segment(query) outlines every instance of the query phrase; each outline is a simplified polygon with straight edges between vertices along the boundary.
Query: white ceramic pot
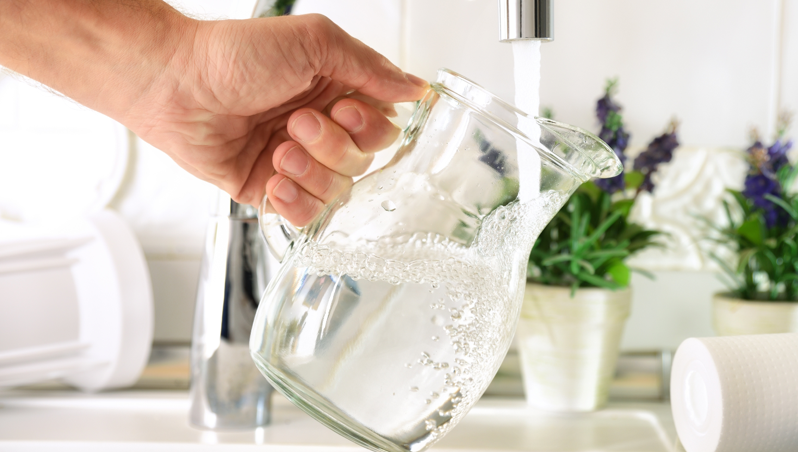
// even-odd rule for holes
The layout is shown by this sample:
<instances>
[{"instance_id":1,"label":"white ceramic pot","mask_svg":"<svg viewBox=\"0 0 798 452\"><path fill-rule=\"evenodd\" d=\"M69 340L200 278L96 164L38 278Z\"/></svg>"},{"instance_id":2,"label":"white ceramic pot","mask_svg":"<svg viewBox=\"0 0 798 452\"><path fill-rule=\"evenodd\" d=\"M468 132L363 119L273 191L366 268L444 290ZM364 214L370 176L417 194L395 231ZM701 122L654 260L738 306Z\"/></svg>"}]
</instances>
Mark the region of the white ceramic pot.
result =
<instances>
[{"instance_id":1,"label":"white ceramic pot","mask_svg":"<svg viewBox=\"0 0 798 452\"><path fill-rule=\"evenodd\" d=\"M580 289L571 297L569 288L527 284L524 302L517 332L517 340L527 402L537 408L552 411L591 411L602 407L607 401L610 385L616 366L623 329L631 307L631 289L616 291L596 288Z\"/></svg>"},{"instance_id":2,"label":"white ceramic pot","mask_svg":"<svg viewBox=\"0 0 798 452\"><path fill-rule=\"evenodd\" d=\"M798 332L798 303L794 302L750 301L735 298L727 294L716 294L713 299L713 325L717 334L721 336L760 334L770 334Z\"/></svg>"}]
</instances>

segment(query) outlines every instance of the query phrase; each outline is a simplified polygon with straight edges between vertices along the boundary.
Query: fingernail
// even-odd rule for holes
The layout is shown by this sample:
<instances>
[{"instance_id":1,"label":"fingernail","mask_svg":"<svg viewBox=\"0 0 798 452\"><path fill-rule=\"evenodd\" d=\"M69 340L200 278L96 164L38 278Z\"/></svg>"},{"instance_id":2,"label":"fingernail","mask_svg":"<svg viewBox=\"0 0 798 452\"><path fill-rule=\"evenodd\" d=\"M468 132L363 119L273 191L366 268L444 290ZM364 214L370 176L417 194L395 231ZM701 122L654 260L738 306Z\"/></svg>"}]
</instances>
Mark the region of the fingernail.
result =
<instances>
[{"instance_id":1,"label":"fingernail","mask_svg":"<svg viewBox=\"0 0 798 452\"><path fill-rule=\"evenodd\" d=\"M363 127L364 123L363 117L357 108L353 106L347 106L337 111L334 116L333 119L336 123L340 125L349 133L356 133Z\"/></svg>"},{"instance_id":2,"label":"fingernail","mask_svg":"<svg viewBox=\"0 0 798 452\"><path fill-rule=\"evenodd\" d=\"M408 81L415 85L423 88L427 88L428 87L428 83L427 81L423 79L408 73L405 73L405 77L406 77Z\"/></svg>"},{"instance_id":3,"label":"fingernail","mask_svg":"<svg viewBox=\"0 0 798 452\"><path fill-rule=\"evenodd\" d=\"M290 203L296 200L298 196L298 191L296 187L293 182L286 178L277 184L273 190L273 195L282 201L286 203Z\"/></svg>"},{"instance_id":4,"label":"fingernail","mask_svg":"<svg viewBox=\"0 0 798 452\"><path fill-rule=\"evenodd\" d=\"M280 163L280 168L286 173L297 176L305 173L309 165L309 159L303 150L298 147L294 147L285 154Z\"/></svg>"},{"instance_id":5,"label":"fingernail","mask_svg":"<svg viewBox=\"0 0 798 452\"><path fill-rule=\"evenodd\" d=\"M321 125L318 119L311 113L305 113L295 120L292 126L292 131L298 140L307 142L311 142L318 138L321 133Z\"/></svg>"}]
</instances>

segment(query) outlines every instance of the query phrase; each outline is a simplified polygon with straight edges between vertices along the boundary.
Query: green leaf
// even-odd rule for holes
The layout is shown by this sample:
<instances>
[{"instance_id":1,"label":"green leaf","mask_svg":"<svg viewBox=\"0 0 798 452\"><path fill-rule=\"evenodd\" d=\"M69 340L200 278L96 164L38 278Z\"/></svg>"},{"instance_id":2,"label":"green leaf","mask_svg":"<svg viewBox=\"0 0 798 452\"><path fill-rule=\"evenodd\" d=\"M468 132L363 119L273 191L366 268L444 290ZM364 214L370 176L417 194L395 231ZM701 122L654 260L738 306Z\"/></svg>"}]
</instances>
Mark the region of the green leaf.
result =
<instances>
[{"instance_id":1,"label":"green leaf","mask_svg":"<svg viewBox=\"0 0 798 452\"><path fill-rule=\"evenodd\" d=\"M798 175L798 165L793 166L785 165L779 171L777 175L781 186L786 189L788 189L793 186L793 182Z\"/></svg>"},{"instance_id":2,"label":"green leaf","mask_svg":"<svg viewBox=\"0 0 798 452\"><path fill-rule=\"evenodd\" d=\"M552 265L556 263L567 261L573 259L573 256L569 254L564 254L566 255L559 255L550 257L543 260L541 264L545 266Z\"/></svg>"},{"instance_id":3,"label":"green leaf","mask_svg":"<svg viewBox=\"0 0 798 452\"><path fill-rule=\"evenodd\" d=\"M749 240L756 245L762 245L764 238L764 234L762 222L758 215L744 222L741 226L737 228L737 233Z\"/></svg>"},{"instance_id":4,"label":"green leaf","mask_svg":"<svg viewBox=\"0 0 798 452\"><path fill-rule=\"evenodd\" d=\"M727 188L727 192L731 194L735 199L737 203L743 211L744 217L748 217L751 212L749 201L744 197L740 191L732 190Z\"/></svg>"},{"instance_id":5,"label":"green leaf","mask_svg":"<svg viewBox=\"0 0 798 452\"><path fill-rule=\"evenodd\" d=\"M638 273L652 280L656 279L655 275L651 272L638 268L631 268L631 272Z\"/></svg>"},{"instance_id":6,"label":"green leaf","mask_svg":"<svg viewBox=\"0 0 798 452\"><path fill-rule=\"evenodd\" d=\"M597 186L591 180L582 184L577 190L586 194L591 197L590 198L594 200L598 198L604 192Z\"/></svg>"},{"instance_id":7,"label":"green leaf","mask_svg":"<svg viewBox=\"0 0 798 452\"><path fill-rule=\"evenodd\" d=\"M725 213L726 213L729 224L731 227L735 227L735 223L734 218L731 212L731 209L728 202L726 200L722 200L722 204L724 208ZM713 227L715 227L713 223L709 222Z\"/></svg>"},{"instance_id":8,"label":"green leaf","mask_svg":"<svg viewBox=\"0 0 798 452\"><path fill-rule=\"evenodd\" d=\"M778 197L774 196L770 194L765 194L765 198L776 204L781 207L794 219L798 219L798 213L795 208L787 203L782 199Z\"/></svg>"},{"instance_id":9,"label":"green leaf","mask_svg":"<svg viewBox=\"0 0 798 452\"><path fill-rule=\"evenodd\" d=\"M631 272L628 266L621 262L616 262L613 266L609 268L607 272L615 282L617 282L621 287L625 287L629 284L631 276Z\"/></svg>"},{"instance_id":10,"label":"green leaf","mask_svg":"<svg viewBox=\"0 0 798 452\"><path fill-rule=\"evenodd\" d=\"M609 281L597 276L581 273L576 276L577 278L592 285L597 287L601 287L615 290L621 288L617 283L613 281Z\"/></svg>"},{"instance_id":11,"label":"green leaf","mask_svg":"<svg viewBox=\"0 0 798 452\"><path fill-rule=\"evenodd\" d=\"M612 204L611 209L612 211L616 211L622 214L624 218L628 217L635 202L635 199L625 199L623 200L619 200Z\"/></svg>"},{"instance_id":12,"label":"green leaf","mask_svg":"<svg viewBox=\"0 0 798 452\"><path fill-rule=\"evenodd\" d=\"M755 248L749 248L740 251L738 257L737 273L743 273L745 269L749 264L750 259L759 251Z\"/></svg>"},{"instance_id":13,"label":"green leaf","mask_svg":"<svg viewBox=\"0 0 798 452\"><path fill-rule=\"evenodd\" d=\"M625 172L624 177L625 184L627 188L635 189L639 188L642 184L644 182L645 178L644 174L638 171L628 171L630 172Z\"/></svg>"},{"instance_id":14,"label":"green leaf","mask_svg":"<svg viewBox=\"0 0 798 452\"><path fill-rule=\"evenodd\" d=\"M625 257L629 255L629 252L625 249L604 249L606 250L590 251L584 254L584 258L589 259L594 259L604 257Z\"/></svg>"},{"instance_id":15,"label":"green leaf","mask_svg":"<svg viewBox=\"0 0 798 452\"><path fill-rule=\"evenodd\" d=\"M579 239L581 238L578 231L580 224L581 205L579 196L573 196L570 203L572 205L568 206L572 209L570 213L570 217L571 222L570 227L570 237L573 249L575 249L577 245Z\"/></svg>"},{"instance_id":16,"label":"green leaf","mask_svg":"<svg viewBox=\"0 0 798 452\"><path fill-rule=\"evenodd\" d=\"M605 231L616 221L620 218L621 214L620 212L615 212L600 225L596 229L584 242L579 248L577 252L584 250L598 240Z\"/></svg>"},{"instance_id":17,"label":"green leaf","mask_svg":"<svg viewBox=\"0 0 798 452\"><path fill-rule=\"evenodd\" d=\"M584 260L579 260L578 262L580 266L586 270L589 274L593 274L595 273L595 269L588 261Z\"/></svg>"},{"instance_id":18,"label":"green leaf","mask_svg":"<svg viewBox=\"0 0 798 452\"><path fill-rule=\"evenodd\" d=\"M709 255L721 268L735 284L738 288L744 285L744 282L738 273L733 270L728 264L728 263L713 252L710 252Z\"/></svg>"}]
</instances>

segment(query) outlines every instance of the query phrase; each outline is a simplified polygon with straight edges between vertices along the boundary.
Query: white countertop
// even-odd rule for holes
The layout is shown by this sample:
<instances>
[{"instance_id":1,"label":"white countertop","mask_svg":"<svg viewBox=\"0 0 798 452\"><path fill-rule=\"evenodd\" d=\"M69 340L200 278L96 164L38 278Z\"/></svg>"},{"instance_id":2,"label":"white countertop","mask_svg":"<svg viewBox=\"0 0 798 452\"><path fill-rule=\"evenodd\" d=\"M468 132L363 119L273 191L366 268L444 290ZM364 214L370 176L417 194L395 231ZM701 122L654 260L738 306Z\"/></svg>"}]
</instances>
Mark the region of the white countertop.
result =
<instances>
[{"instance_id":1,"label":"white countertop","mask_svg":"<svg viewBox=\"0 0 798 452\"><path fill-rule=\"evenodd\" d=\"M218 450L221 444L224 450L243 451L339 452L363 450L314 421L281 396L274 394L272 424L254 431L218 432L197 430L188 425L188 395L186 391L122 391L97 394L48 390L16 390L0 392L0 452L21 451L141 451L170 452ZM558 452L562 451L605 452L666 452L679 451L668 403L635 403L611 404L607 409L594 413L564 415L541 413L528 408L523 400L484 398L450 434L433 447L432 451L501 451Z\"/></svg>"}]
</instances>

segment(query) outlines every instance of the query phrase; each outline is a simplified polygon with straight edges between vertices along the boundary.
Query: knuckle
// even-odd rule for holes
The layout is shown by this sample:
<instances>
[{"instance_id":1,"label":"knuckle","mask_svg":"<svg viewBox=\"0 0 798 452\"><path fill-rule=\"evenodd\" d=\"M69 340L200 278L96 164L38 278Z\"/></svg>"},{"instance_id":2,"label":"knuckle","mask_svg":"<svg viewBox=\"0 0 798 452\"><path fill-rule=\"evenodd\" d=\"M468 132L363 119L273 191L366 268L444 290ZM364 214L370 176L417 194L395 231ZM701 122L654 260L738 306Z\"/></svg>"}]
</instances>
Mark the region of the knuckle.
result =
<instances>
[{"instance_id":1,"label":"knuckle","mask_svg":"<svg viewBox=\"0 0 798 452\"><path fill-rule=\"evenodd\" d=\"M322 14L317 13L313 13L304 16L308 27L313 31L320 33L329 33L332 31L335 24L326 16Z\"/></svg>"}]
</instances>

